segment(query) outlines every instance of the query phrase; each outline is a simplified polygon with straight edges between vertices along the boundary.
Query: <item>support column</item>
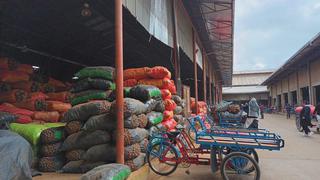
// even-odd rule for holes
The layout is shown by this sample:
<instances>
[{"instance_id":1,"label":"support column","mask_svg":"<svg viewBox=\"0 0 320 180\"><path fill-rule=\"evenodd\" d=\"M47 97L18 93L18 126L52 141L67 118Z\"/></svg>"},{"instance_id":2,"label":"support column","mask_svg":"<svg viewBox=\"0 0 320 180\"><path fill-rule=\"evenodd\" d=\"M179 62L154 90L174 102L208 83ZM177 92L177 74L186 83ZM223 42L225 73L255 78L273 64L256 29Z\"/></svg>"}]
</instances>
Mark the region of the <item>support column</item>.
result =
<instances>
[{"instance_id":1,"label":"support column","mask_svg":"<svg viewBox=\"0 0 320 180\"><path fill-rule=\"evenodd\" d=\"M178 36L177 31L177 26L176 9L176 5L175 1L172 1L172 12L173 30L173 58L174 62L175 80L175 84L177 89L177 93L180 97L182 94L182 87L180 69L180 56L177 37Z\"/></svg>"},{"instance_id":2,"label":"support column","mask_svg":"<svg viewBox=\"0 0 320 180\"><path fill-rule=\"evenodd\" d=\"M196 114L198 114L198 90L197 75L197 64L196 55L197 51L196 49L195 34L193 27L192 29L192 36L193 50L193 54L194 70L194 81L195 97L195 102Z\"/></svg>"},{"instance_id":3,"label":"support column","mask_svg":"<svg viewBox=\"0 0 320 180\"><path fill-rule=\"evenodd\" d=\"M122 6L122 0L115 0L115 57L116 79L116 105L117 127L117 134L116 149L117 153L116 158L117 163L124 164L124 117L123 112L124 108L123 85L123 24L122 19L123 21Z\"/></svg>"},{"instance_id":4,"label":"support column","mask_svg":"<svg viewBox=\"0 0 320 180\"><path fill-rule=\"evenodd\" d=\"M203 66L202 64L203 68L203 101L206 102L207 100L207 89L206 72L207 74L206 69L206 59L205 52L206 51L202 50L202 59L203 63L202 61Z\"/></svg>"},{"instance_id":5,"label":"support column","mask_svg":"<svg viewBox=\"0 0 320 180\"><path fill-rule=\"evenodd\" d=\"M300 93L301 95L300 91L299 78L299 69L296 74L297 86L297 92L296 90L297 94L297 104L299 105L303 104L301 103L302 99Z\"/></svg>"},{"instance_id":6,"label":"support column","mask_svg":"<svg viewBox=\"0 0 320 180\"><path fill-rule=\"evenodd\" d=\"M309 92L309 102L310 104L314 104L313 91L313 89L311 79L311 69L310 62L308 62L307 65L308 78Z\"/></svg>"},{"instance_id":7,"label":"support column","mask_svg":"<svg viewBox=\"0 0 320 180\"><path fill-rule=\"evenodd\" d=\"M209 77L209 102L211 106L213 104L212 97L212 71L210 63L208 62Z\"/></svg>"}]
</instances>

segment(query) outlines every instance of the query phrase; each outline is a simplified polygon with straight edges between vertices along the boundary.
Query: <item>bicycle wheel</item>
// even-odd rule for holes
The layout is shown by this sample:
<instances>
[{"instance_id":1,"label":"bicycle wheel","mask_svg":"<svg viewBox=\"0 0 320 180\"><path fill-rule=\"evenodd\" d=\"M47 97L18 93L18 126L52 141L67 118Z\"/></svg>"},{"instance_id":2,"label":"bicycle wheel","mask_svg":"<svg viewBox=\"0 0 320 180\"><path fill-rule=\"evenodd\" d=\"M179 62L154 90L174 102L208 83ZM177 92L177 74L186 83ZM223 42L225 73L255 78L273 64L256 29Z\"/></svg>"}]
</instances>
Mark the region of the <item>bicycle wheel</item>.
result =
<instances>
[{"instance_id":1,"label":"bicycle wheel","mask_svg":"<svg viewBox=\"0 0 320 180\"><path fill-rule=\"evenodd\" d=\"M300 119L299 115L296 115L296 127L299 132L302 132L303 130L303 129L300 123Z\"/></svg>"},{"instance_id":2,"label":"bicycle wheel","mask_svg":"<svg viewBox=\"0 0 320 180\"><path fill-rule=\"evenodd\" d=\"M152 171L158 174L163 176L167 176L174 172L178 166L178 154L176 150L170 143L166 142L162 142L154 144L149 150L148 150L146 155L147 161Z\"/></svg>"},{"instance_id":3,"label":"bicycle wheel","mask_svg":"<svg viewBox=\"0 0 320 180\"><path fill-rule=\"evenodd\" d=\"M243 179L244 180L251 180L249 179L255 180L259 180L260 178L260 169L257 163L251 156L246 153L242 152L233 152L229 154L222 160L221 169L221 174L223 179L226 180L231 180L235 179L239 180ZM248 172L251 171L250 173Z\"/></svg>"}]
</instances>

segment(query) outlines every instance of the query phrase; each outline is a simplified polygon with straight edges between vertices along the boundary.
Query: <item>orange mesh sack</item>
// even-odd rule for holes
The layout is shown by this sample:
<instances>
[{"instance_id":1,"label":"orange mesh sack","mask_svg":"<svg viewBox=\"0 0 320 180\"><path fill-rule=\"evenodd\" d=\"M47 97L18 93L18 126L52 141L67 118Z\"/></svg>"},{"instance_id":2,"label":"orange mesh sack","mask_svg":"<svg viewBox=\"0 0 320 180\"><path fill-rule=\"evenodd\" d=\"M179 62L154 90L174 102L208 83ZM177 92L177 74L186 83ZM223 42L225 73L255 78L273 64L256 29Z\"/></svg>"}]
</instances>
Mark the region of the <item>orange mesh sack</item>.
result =
<instances>
[{"instance_id":1,"label":"orange mesh sack","mask_svg":"<svg viewBox=\"0 0 320 180\"><path fill-rule=\"evenodd\" d=\"M71 95L68 91L63 91L65 92L51 93L47 93L47 94L49 98L49 100L60 101L65 102L69 102Z\"/></svg>"},{"instance_id":2,"label":"orange mesh sack","mask_svg":"<svg viewBox=\"0 0 320 180\"><path fill-rule=\"evenodd\" d=\"M147 72L148 72L150 68L148 67L143 67L141 68L132 68L124 70L123 74L124 78L124 80L130 79L134 79L138 80L143 79L148 77Z\"/></svg>"},{"instance_id":3,"label":"orange mesh sack","mask_svg":"<svg viewBox=\"0 0 320 180\"><path fill-rule=\"evenodd\" d=\"M31 65L25 64L19 64L16 69L13 70L17 71L24 72L24 73L31 74L33 73L33 69Z\"/></svg>"},{"instance_id":4,"label":"orange mesh sack","mask_svg":"<svg viewBox=\"0 0 320 180\"><path fill-rule=\"evenodd\" d=\"M29 99L32 100L43 100L43 101L49 98L48 97L46 94L45 94L41 92L33 92L35 93L31 93L29 96Z\"/></svg>"},{"instance_id":5,"label":"orange mesh sack","mask_svg":"<svg viewBox=\"0 0 320 180\"><path fill-rule=\"evenodd\" d=\"M27 73L16 71L1 70L0 73L0 81L5 82L13 83L15 82L24 81L28 81L29 79L29 75Z\"/></svg>"},{"instance_id":6,"label":"orange mesh sack","mask_svg":"<svg viewBox=\"0 0 320 180\"><path fill-rule=\"evenodd\" d=\"M60 115L57 111L48 112L44 112L40 111L39 112L35 112L33 115L33 118L37 120L41 120L47 122L58 122Z\"/></svg>"},{"instance_id":7,"label":"orange mesh sack","mask_svg":"<svg viewBox=\"0 0 320 180\"><path fill-rule=\"evenodd\" d=\"M27 96L27 93L25 91L21 90L18 90L16 89L11 91L5 92L1 92L0 95L0 103L2 102L6 102L11 103L20 102L26 100Z\"/></svg>"},{"instance_id":8,"label":"orange mesh sack","mask_svg":"<svg viewBox=\"0 0 320 180\"><path fill-rule=\"evenodd\" d=\"M135 79L128 79L123 82L124 87L132 87L138 84L138 81Z\"/></svg>"},{"instance_id":9,"label":"orange mesh sack","mask_svg":"<svg viewBox=\"0 0 320 180\"><path fill-rule=\"evenodd\" d=\"M160 66L156 66L154 67L149 69L148 74L149 77L156 79L161 79L166 78L171 79L171 73L167 68Z\"/></svg>"},{"instance_id":10,"label":"orange mesh sack","mask_svg":"<svg viewBox=\"0 0 320 180\"><path fill-rule=\"evenodd\" d=\"M166 99L165 101L164 99L165 109L165 110L169 111L173 111L176 107L176 103L172 100L170 99Z\"/></svg>"},{"instance_id":11,"label":"orange mesh sack","mask_svg":"<svg viewBox=\"0 0 320 180\"><path fill-rule=\"evenodd\" d=\"M40 84L36 82L30 81L19 81L21 82L17 82L10 84L10 85L12 89L21 89L27 92L36 92L40 90Z\"/></svg>"},{"instance_id":12,"label":"orange mesh sack","mask_svg":"<svg viewBox=\"0 0 320 180\"><path fill-rule=\"evenodd\" d=\"M155 86L161 89L164 88L162 89L167 89L166 86L167 88L170 83L171 85L170 79L165 78L163 79L142 79L138 81L138 84L149 85Z\"/></svg>"},{"instance_id":13,"label":"orange mesh sack","mask_svg":"<svg viewBox=\"0 0 320 180\"><path fill-rule=\"evenodd\" d=\"M49 78L48 84L53 85L51 86L57 87L66 88L66 85L62 82L58 80L51 78Z\"/></svg>"},{"instance_id":14,"label":"orange mesh sack","mask_svg":"<svg viewBox=\"0 0 320 180\"><path fill-rule=\"evenodd\" d=\"M7 57L0 57L0 69L15 69L17 66L17 62Z\"/></svg>"},{"instance_id":15,"label":"orange mesh sack","mask_svg":"<svg viewBox=\"0 0 320 180\"><path fill-rule=\"evenodd\" d=\"M72 107L71 104L58 101L46 101L47 105L47 110L50 111L57 111L61 113L67 112Z\"/></svg>"},{"instance_id":16,"label":"orange mesh sack","mask_svg":"<svg viewBox=\"0 0 320 180\"><path fill-rule=\"evenodd\" d=\"M164 111L163 115L163 119L164 121L170 119L172 119L174 114L173 111L169 111L168 110Z\"/></svg>"},{"instance_id":17,"label":"orange mesh sack","mask_svg":"<svg viewBox=\"0 0 320 180\"><path fill-rule=\"evenodd\" d=\"M171 99L172 96L170 91L167 89L161 89L161 93L162 97L163 100L167 99Z\"/></svg>"}]
</instances>

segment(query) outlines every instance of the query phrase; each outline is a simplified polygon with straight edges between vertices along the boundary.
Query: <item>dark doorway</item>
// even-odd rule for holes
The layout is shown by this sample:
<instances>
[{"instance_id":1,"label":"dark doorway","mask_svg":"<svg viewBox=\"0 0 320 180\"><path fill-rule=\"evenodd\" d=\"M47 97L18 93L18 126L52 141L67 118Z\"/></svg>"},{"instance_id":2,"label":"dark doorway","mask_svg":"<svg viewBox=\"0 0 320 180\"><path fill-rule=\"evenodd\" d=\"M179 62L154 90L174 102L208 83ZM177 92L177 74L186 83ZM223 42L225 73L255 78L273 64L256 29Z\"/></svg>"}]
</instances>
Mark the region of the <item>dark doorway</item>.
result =
<instances>
[{"instance_id":1,"label":"dark doorway","mask_svg":"<svg viewBox=\"0 0 320 180\"><path fill-rule=\"evenodd\" d=\"M285 93L283 94L284 96L285 105L289 103L288 94L289 93Z\"/></svg>"},{"instance_id":2,"label":"dark doorway","mask_svg":"<svg viewBox=\"0 0 320 180\"><path fill-rule=\"evenodd\" d=\"M282 104L281 99L281 95L277 95L277 110L280 111L281 111L282 108L281 107Z\"/></svg>"},{"instance_id":3,"label":"dark doorway","mask_svg":"<svg viewBox=\"0 0 320 180\"><path fill-rule=\"evenodd\" d=\"M315 92L315 100L316 104L319 104L320 102L320 84L319 86L315 86L314 88Z\"/></svg>"},{"instance_id":4,"label":"dark doorway","mask_svg":"<svg viewBox=\"0 0 320 180\"><path fill-rule=\"evenodd\" d=\"M309 87L305 87L301 88L301 90L302 102L306 104L309 104Z\"/></svg>"},{"instance_id":5,"label":"dark doorway","mask_svg":"<svg viewBox=\"0 0 320 180\"><path fill-rule=\"evenodd\" d=\"M297 91L291 91L292 105L296 105L297 103Z\"/></svg>"}]
</instances>

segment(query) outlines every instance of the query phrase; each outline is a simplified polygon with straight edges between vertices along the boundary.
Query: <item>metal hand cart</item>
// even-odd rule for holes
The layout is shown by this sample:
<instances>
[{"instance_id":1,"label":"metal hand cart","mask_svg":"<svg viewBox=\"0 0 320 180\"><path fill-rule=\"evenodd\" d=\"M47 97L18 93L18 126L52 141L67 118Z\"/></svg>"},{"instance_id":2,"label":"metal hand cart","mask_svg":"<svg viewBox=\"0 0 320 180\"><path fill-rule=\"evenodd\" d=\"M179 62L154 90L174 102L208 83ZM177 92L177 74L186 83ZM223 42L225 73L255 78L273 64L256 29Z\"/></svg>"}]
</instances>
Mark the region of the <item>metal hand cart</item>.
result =
<instances>
[{"instance_id":1,"label":"metal hand cart","mask_svg":"<svg viewBox=\"0 0 320 180\"><path fill-rule=\"evenodd\" d=\"M195 123L198 122L201 126L201 130L194 129L196 138L195 144L190 138L186 131L182 127L175 132L161 132L150 139L147 152L147 160L152 171L160 175L168 175L174 172L178 166L183 167L188 167L192 164L201 165L210 165L212 172L220 171L224 180L235 179L260 179L260 169L258 163L259 159L255 149L278 150L284 147L284 141L280 136L263 129L254 130L246 129L240 129L226 128L218 126L211 127L210 129L206 128L203 122L199 117L196 117L188 120L192 128L195 128Z\"/></svg>"}]
</instances>

